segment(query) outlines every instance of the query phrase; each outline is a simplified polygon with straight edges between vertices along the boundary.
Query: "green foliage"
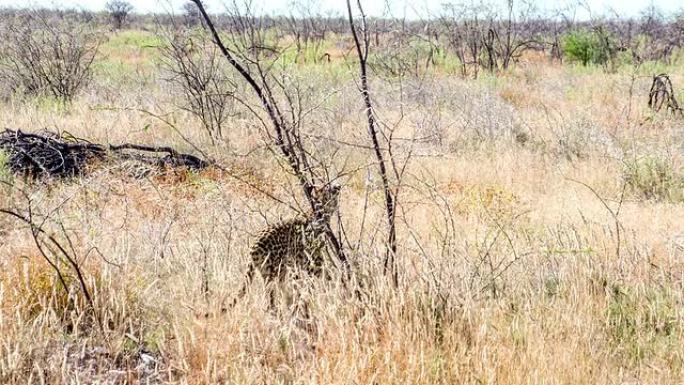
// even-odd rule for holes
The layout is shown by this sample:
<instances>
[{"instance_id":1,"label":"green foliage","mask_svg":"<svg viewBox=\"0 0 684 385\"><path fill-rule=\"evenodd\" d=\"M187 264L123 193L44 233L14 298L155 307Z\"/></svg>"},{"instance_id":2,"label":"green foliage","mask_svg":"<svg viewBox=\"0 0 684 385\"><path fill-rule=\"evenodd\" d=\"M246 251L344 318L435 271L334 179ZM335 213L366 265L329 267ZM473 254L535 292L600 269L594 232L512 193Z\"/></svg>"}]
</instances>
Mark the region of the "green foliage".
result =
<instances>
[{"instance_id":1,"label":"green foliage","mask_svg":"<svg viewBox=\"0 0 684 385\"><path fill-rule=\"evenodd\" d=\"M626 163L623 170L623 179L628 189L640 198L648 200L679 202L684 201L684 175L672 165L672 163L666 159L656 156L647 156L641 158L635 159Z\"/></svg>"},{"instance_id":2,"label":"green foliage","mask_svg":"<svg viewBox=\"0 0 684 385\"><path fill-rule=\"evenodd\" d=\"M398 42L378 48L370 54L368 61L369 67L377 74L390 77L400 77L409 75L414 76L418 76L426 71L432 66L437 65L439 61L440 51L435 47L426 41L417 39L413 39L403 42Z\"/></svg>"},{"instance_id":3,"label":"green foliage","mask_svg":"<svg viewBox=\"0 0 684 385\"><path fill-rule=\"evenodd\" d=\"M5 181L10 181L12 175L10 169L9 170L8 158L7 154L1 150L0 151L0 182Z\"/></svg>"},{"instance_id":4,"label":"green foliage","mask_svg":"<svg viewBox=\"0 0 684 385\"><path fill-rule=\"evenodd\" d=\"M677 305L671 292L663 288L642 290L614 285L609 296L606 311L606 326L611 343L615 346L617 352L628 357L634 365L651 356L665 356L674 342L678 324Z\"/></svg>"},{"instance_id":5,"label":"green foliage","mask_svg":"<svg viewBox=\"0 0 684 385\"><path fill-rule=\"evenodd\" d=\"M567 58L571 60L580 62L585 66L589 64L597 64L602 65L607 63L611 56L610 49L610 38L605 35L595 31L577 30L568 33L562 37L562 44L563 50Z\"/></svg>"},{"instance_id":6,"label":"green foliage","mask_svg":"<svg viewBox=\"0 0 684 385\"><path fill-rule=\"evenodd\" d=\"M96 76L101 79L106 79L109 81L121 81L127 77L141 74L150 75L155 72L157 63L159 60L159 52L158 47L162 46L164 42L162 38L150 32L142 31L132 31L121 31L111 36L107 41L100 45L97 56L93 64L93 69Z\"/></svg>"},{"instance_id":7,"label":"green foliage","mask_svg":"<svg viewBox=\"0 0 684 385\"><path fill-rule=\"evenodd\" d=\"M119 32L113 35L100 47L102 52L113 53L126 54L136 50L157 47L164 43L162 38L151 32L131 30ZM154 53L154 50L150 50L150 53Z\"/></svg>"},{"instance_id":8,"label":"green foliage","mask_svg":"<svg viewBox=\"0 0 684 385\"><path fill-rule=\"evenodd\" d=\"M433 58L435 67L440 69L444 72L448 74L455 74L460 73L461 68L461 63L457 56L447 50L438 48L435 52Z\"/></svg>"}]
</instances>

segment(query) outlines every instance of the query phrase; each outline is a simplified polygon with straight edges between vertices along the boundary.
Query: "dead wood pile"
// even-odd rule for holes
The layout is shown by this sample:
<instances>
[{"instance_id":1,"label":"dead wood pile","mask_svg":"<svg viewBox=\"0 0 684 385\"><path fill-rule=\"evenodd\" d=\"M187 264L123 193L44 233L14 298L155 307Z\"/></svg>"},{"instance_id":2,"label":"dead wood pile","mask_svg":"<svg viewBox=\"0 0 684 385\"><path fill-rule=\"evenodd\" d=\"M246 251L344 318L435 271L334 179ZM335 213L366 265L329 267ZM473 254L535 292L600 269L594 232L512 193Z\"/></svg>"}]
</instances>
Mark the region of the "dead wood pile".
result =
<instances>
[{"instance_id":1,"label":"dead wood pile","mask_svg":"<svg viewBox=\"0 0 684 385\"><path fill-rule=\"evenodd\" d=\"M181 153L170 147L158 147L126 143L118 145L107 145L94 143L68 135L46 131L42 133L26 133L19 130L6 129L0 136L0 152L4 153L6 166L14 173L36 176L72 177L84 174L90 165L100 164L106 162L133 161L163 170L184 168L192 170L200 170L209 166L208 162L193 155Z\"/></svg>"},{"instance_id":2,"label":"dead wood pile","mask_svg":"<svg viewBox=\"0 0 684 385\"><path fill-rule=\"evenodd\" d=\"M654 76L649 94L649 98L648 107L658 113L665 105L667 109L670 113L684 115L684 109L680 107L674 92L672 83L668 74L658 74L660 75Z\"/></svg>"}]
</instances>

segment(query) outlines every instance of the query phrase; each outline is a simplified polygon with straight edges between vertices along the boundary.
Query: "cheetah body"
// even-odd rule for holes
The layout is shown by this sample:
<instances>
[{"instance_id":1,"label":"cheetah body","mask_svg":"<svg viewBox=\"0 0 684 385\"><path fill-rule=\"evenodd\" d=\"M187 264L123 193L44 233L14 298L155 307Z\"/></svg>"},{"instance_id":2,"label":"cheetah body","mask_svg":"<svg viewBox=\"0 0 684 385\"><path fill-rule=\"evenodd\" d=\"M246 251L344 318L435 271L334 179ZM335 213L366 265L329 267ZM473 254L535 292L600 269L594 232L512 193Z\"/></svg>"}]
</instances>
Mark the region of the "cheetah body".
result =
<instances>
[{"instance_id":1,"label":"cheetah body","mask_svg":"<svg viewBox=\"0 0 684 385\"><path fill-rule=\"evenodd\" d=\"M260 235L250 251L251 260L247 273L247 280L238 297L243 296L248 285L252 280L257 269L266 282L281 281L289 273L294 273L294 277L298 277L300 272L315 276L319 276L323 273L326 243L326 230L332 215L338 208L340 187L335 185L328 185L321 188L312 188L311 195L314 205L313 209L307 214L266 228Z\"/></svg>"},{"instance_id":2,"label":"cheetah body","mask_svg":"<svg viewBox=\"0 0 684 385\"><path fill-rule=\"evenodd\" d=\"M261 232L256 243L252 247L250 252L252 268L258 269L263 277L268 281L284 278L287 272L302 271L312 275L320 275L324 264L323 249L325 245L325 236L323 231L311 215L293 219L267 228Z\"/></svg>"}]
</instances>

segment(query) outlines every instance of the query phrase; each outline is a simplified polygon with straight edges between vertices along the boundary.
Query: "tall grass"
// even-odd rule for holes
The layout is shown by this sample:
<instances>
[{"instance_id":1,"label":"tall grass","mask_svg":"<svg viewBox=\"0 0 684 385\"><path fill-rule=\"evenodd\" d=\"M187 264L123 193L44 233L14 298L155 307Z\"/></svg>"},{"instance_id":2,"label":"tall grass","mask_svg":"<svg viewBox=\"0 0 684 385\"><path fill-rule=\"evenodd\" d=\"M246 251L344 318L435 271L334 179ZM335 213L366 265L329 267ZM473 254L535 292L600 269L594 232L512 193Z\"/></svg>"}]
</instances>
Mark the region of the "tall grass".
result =
<instances>
[{"instance_id":1,"label":"tall grass","mask_svg":"<svg viewBox=\"0 0 684 385\"><path fill-rule=\"evenodd\" d=\"M339 219L349 240L348 249L364 294L359 296L339 281L308 278L280 285L276 309L271 309L264 281L257 278L234 308L227 308L244 281L249 246L263 227L295 213L249 186L254 186L294 205L292 181L264 147L257 120L244 112L228 123L233 154L209 143L193 118L177 112L167 115L186 137L249 185L218 171L203 172L186 179L133 180L113 171L98 169L81 179L24 185L39 212L57 211L86 273L102 328L95 328L76 287L61 288L31 241L28 229L0 216L0 384L49 383L165 383L198 384L241 383L554 384L681 383L683 379L684 335L682 309L684 209L676 193L681 122L669 117L646 120L650 113L641 102L649 87L648 79L636 80L634 100L629 101L630 74L605 74L598 68L576 69L525 59L517 67L495 79L464 81L437 70L419 79L372 81L379 116L396 130L399 156L413 155L400 197L399 245L400 283L396 290L381 273L383 211L377 176L365 171L372 155L356 142L365 135L363 113L350 69L338 62L291 66L291 77L308 87L308 101L319 106L304 117L306 134L316 154L335 154L331 164L346 171ZM136 104L171 111L174 104L152 65L146 90L126 86L113 93L97 87L75 99L69 112L59 114L31 103L0 104L0 125L25 129L53 127L96 141L133 141L189 148L185 140L160 120L124 107ZM136 48L119 48L104 60L150 60ZM635 149L648 154L669 154L668 162L646 156L631 164L623 154ZM22 202L23 196L9 190L0 196L0 206ZM603 206L618 207L621 236L615 235L615 220ZM100 78L96 84L116 87L119 80ZM132 66L122 68L127 77L140 76ZM634 111L628 120L623 112L631 102ZM596 190L595 194L571 180L581 181ZM621 201L624 184L630 191Z\"/></svg>"}]
</instances>

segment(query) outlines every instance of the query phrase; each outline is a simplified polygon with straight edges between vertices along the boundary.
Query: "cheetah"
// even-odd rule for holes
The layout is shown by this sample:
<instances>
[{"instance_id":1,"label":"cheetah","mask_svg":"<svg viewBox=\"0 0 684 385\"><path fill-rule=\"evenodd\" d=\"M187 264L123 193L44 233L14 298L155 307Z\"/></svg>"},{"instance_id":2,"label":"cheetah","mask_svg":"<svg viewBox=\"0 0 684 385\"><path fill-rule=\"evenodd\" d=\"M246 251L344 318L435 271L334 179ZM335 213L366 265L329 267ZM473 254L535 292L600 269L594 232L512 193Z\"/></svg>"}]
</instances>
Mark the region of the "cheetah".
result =
<instances>
[{"instance_id":1,"label":"cheetah","mask_svg":"<svg viewBox=\"0 0 684 385\"><path fill-rule=\"evenodd\" d=\"M266 282L283 281L287 273L295 273L304 272L313 276L322 276L325 262L325 250L326 240L325 231L330 219L337 209L339 204L340 186L336 185L328 185L312 189L312 197L316 207L308 213L266 228L260 233L256 242L251 248L250 253L251 259L246 276L246 281L233 303L243 296L257 269ZM271 292L271 301L273 304L273 296Z\"/></svg>"}]
</instances>

